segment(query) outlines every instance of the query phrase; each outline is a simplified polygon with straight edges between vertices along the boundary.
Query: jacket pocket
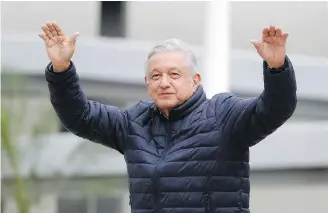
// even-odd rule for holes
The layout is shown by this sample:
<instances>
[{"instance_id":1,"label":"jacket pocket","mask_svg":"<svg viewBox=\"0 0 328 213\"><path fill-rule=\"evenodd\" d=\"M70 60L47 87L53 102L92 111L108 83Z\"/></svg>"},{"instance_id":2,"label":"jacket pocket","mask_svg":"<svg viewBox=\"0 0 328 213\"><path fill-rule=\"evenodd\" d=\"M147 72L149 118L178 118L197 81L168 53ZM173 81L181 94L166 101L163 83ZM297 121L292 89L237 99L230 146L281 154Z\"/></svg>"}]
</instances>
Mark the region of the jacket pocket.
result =
<instances>
[{"instance_id":1,"label":"jacket pocket","mask_svg":"<svg viewBox=\"0 0 328 213\"><path fill-rule=\"evenodd\" d=\"M202 202L204 206L205 210L205 213L211 213L212 211L211 202L211 198L209 193L204 193L202 198Z\"/></svg>"}]
</instances>

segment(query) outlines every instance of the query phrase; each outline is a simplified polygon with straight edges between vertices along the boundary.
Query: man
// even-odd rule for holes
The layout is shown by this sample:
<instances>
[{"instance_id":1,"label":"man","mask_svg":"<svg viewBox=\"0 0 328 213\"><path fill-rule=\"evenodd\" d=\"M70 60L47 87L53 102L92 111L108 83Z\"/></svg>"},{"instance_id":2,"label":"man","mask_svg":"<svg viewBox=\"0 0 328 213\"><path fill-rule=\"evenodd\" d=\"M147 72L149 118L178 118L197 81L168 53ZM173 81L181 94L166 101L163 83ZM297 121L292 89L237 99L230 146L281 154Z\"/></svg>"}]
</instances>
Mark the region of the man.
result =
<instances>
[{"instance_id":1,"label":"man","mask_svg":"<svg viewBox=\"0 0 328 213\"><path fill-rule=\"evenodd\" d=\"M259 97L244 99L229 93L218 94L211 99L207 99L200 82L201 78L197 71L197 64L194 54L181 42L174 39L168 40L154 47L147 60L145 82L152 102L141 101L129 109L121 109L88 100L81 89L74 64L71 59L74 52L78 32L68 38L56 23L49 23L42 27L44 34L39 34L45 43L48 56L51 62L46 69L45 75L48 82L51 98L51 102L61 121L67 129L78 136L114 149L123 154L126 160L129 180L130 201L132 213L190 213L217 212L226 213L249 212L250 173L249 160L249 148L259 142L273 132L291 117L296 107L296 84L293 67L286 53L286 41L288 34L282 33L281 29L271 26L263 30L262 41L252 41L258 53L263 59L264 90Z\"/></svg>"}]
</instances>

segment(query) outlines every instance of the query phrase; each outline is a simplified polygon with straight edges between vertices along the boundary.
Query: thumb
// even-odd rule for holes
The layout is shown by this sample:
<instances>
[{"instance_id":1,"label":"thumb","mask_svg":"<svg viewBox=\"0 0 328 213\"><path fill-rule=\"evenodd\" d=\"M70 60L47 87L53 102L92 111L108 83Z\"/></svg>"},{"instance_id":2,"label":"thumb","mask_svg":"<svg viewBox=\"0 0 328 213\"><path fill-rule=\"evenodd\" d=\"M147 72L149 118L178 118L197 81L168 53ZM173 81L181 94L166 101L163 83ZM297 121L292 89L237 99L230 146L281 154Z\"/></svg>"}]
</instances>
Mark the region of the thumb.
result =
<instances>
[{"instance_id":1,"label":"thumb","mask_svg":"<svg viewBox=\"0 0 328 213\"><path fill-rule=\"evenodd\" d=\"M73 34L70 38L70 42L73 46L74 45L76 44L76 40L79 35L79 32L77 32L73 33Z\"/></svg>"},{"instance_id":2,"label":"thumb","mask_svg":"<svg viewBox=\"0 0 328 213\"><path fill-rule=\"evenodd\" d=\"M252 41L251 39L251 42L257 50L260 50L262 47L262 42L258 40L253 39Z\"/></svg>"}]
</instances>

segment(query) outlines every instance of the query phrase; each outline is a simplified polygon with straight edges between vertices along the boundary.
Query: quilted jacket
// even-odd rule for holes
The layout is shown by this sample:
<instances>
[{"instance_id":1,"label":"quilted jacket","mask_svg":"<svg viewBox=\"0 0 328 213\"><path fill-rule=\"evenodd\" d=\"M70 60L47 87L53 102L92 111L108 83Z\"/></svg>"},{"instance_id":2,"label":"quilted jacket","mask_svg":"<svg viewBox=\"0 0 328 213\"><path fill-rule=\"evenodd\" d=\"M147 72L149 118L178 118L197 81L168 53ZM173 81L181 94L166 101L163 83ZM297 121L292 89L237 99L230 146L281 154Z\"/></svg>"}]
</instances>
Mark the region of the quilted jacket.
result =
<instances>
[{"instance_id":1,"label":"quilted jacket","mask_svg":"<svg viewBox=\"0 0 328 213\"><path fill-rule=\"evenodd\" d=\"M81 89L78 76L73 61L67 71L60 73L53 73L51 63L47 67L45 73L49 88L51 102L63 125L73 134L116 150L124 156L127 167L129 182L130 202L132 213L249 213L249 204L250 182L249 148L264 139L282 125L292 116L297 104L295 75L291 62L286 55L286 64L279 70L270 69L263 61L264 90L258 97L243 99L231 93L221 93L208 100L201 85L191 98L181 105L172 110L168 118L164 116L152 101L140 101L133 106L125 109L120 109L89 100Z\"/></svg>"}]
</instances>

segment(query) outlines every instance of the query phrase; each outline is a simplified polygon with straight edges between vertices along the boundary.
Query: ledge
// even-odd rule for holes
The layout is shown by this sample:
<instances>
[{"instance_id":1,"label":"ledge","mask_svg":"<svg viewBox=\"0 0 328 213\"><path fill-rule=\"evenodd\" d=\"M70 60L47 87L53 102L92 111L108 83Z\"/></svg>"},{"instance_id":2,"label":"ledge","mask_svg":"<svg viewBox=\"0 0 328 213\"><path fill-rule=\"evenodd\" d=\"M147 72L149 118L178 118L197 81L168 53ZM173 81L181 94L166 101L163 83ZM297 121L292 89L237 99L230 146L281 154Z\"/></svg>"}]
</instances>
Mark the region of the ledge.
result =
<instances>
[{"instance_id":1,"label":"ledge","mask_svg":"<svg viewBox=\"0 0 328 213\"><path fill-rule=\"evenodd\" d=\"M88 38L82 37L78 39L76 52L73 58L81 78L93 80L104 80L129 83L138 84L143 84L144 74L144 64L147 54L153 43L147 42L140 42L123 39L97 38ZM2 63L3 69L9 69L23 74L38 75L44 75L44 70L49 61L48 61L43 42L37 35L11 35L7 34L2 36ZM327 82L328 76L328 58L322 57L317 58L298 55L289 55L296 71L298 87L298 94L300 98L326 100L328 100L328 86ZM250 93L259 94L263 88L262 61L254 51L248 52L246 51L233 49L231 52L231 66L230 87L236 91L249 91ZM202 61L204 51L203 47L194 47L193 48L200 61L200 67L203 67ZM116 75L119 71L120 75Z\"/></svg>"}]
</instances>

